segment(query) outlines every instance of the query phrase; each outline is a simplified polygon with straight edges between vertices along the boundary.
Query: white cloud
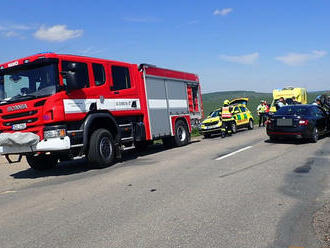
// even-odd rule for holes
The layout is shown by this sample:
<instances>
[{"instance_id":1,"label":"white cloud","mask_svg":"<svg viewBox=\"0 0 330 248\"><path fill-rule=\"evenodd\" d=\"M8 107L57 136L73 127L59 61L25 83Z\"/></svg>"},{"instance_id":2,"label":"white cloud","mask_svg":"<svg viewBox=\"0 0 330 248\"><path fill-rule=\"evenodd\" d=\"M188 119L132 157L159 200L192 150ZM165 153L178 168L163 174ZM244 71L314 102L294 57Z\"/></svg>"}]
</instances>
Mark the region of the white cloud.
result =
<instances>
[{"instance_id":1,"label":"white cloud","mask_svg":"<svg viewBox=\"0 0 330 248\"><path fill-rule=\"evenodd\" d=\"M220 59L224 60L224 61L236 63L245 64L254 64L257 60L259 57L259 53L257 52L249 54L234 56L224 55L220 55Z\"/></svg>"},{"instance_id":2,"label":"white cloud","mask_svg":"<svg viewBox=\"0 0 330 248\"><path fill-rule=\"evenodd\" d=\"M71 39L80 37L83 33L83 30L72 30L68 29L66 25L55 25L51 27L41 26L34 34L35 38L52 42L62 42Z\"/></svg>"},{"instance_id":3,"label":"white cloud","mask_svg":"<svg viewBox=\"0 0 330 248\"><path fill-rule=\"evenodd\" d=\"M281 56L274 58L277 60L290 66L298 66L303 65L309 61L319 59L327 55L327 52L325 51L320 50L316 50L309 53L289 53L285 56Z\"/></svg>"},{"instance_id":4,"label":"white cloud","mask_svg":"<svg viewBox=\"0 0 330 248\"><path fill-rule=\"evenodd\" d=\"M8 25L0 25L0 30L4 31L13 30L17 30L24 31L34 29L37 27L35 25L17 24L10 24Z\"/></svg>"},{"instance_id":5,"label":"white cloud","mask_svg":"<svg viewBox=\"0 0 330 248\"><path fill-rule=\"evenodd\" d=\"M218 15L225 16L233 11L233 9L231 8L226 8L219 10L220 9L216 9L213 13L213 15Z\"/></svg>"},{"instance_id":6,"label":"white cloud","mask_svg":"<svg viewBox=\"0 0 330 248\"><path fill-rule=\"evenodd\" d=\"M8 32L4 32L3 35L4 36L8 38L16 37L20 37L20 34L15 31L6 31Z\"/></svg>"},{"instance_id":7,"label":"white cloud","mask_svg":"<svg viewBox=\"0 0 330 248\"><path fill-rule=\"evenodd\" d=\"M27 25L17 24L13 24L15 25L10 25L9 27L10 29L21 30L30 30L36 28L36 26L34 25Z\"/></svg>"},{"instance_id":8,"label":"white cloud","mask_svg":"<svg viewBox=\"0 0 330 248\"><path fill-rule=\"evenodd\" d=\"M25 37L26 36L23 34L32 29L35 29L36 27L35 25L27 24L22 25L22 24L5 24L1 25L0 26L1 36L8 38L19 38L24 39Z\"/></svg>"}]
</instances>

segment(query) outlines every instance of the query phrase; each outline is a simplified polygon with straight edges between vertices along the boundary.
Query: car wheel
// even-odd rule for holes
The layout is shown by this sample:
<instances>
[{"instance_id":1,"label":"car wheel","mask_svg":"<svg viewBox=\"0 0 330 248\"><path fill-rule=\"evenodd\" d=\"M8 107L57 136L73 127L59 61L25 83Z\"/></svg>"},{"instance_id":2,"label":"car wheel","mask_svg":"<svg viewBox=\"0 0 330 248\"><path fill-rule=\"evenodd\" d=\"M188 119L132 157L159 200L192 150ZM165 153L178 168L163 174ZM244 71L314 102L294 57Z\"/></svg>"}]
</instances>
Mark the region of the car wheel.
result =
<instances>
[{"instance_id":1,"label":"car wheel","mask_svg":"<svg viewBox=\"0 0 330 248\"><path fill-rule=\"evenodd\" d=\"M313 143L317 143L318 139L319 139L319 133L317 128L315 126L312 133L311 142Z\"/></svg>"},{"instance_id":2,"label":"car wheel","mask_svg":"<svg viewBox=\"0 0 330 248\"><path fill-rule=\"evenodd\" d=\"M270 136L269 139L271 142L274 142L278 140L278 138L273 136Z\"/></svg>"},{"instance_id":3,"label":"car wheel","mask_svg":"<svg viewBox=\"0 0 330 248\"><path fill-rule=\"evenodd\" d=\"M58 156L52 155L53 154L48 155L44 154L41 154L37 155L26 155L26 159L31 168L35 170L42 171L51 169L55 167L57 167L56 166L58 162Z\"/></svg>"},{"instance_id":4,"label":"car wheel","mask_svg":"<svg viewBox=\"0 0 330 248\"><path fill-rule=\"evenodd\" d=\"M252 119L249 120L248 129L251 130L254 128L254 123Z\"/></svg>"},{"instance_id":5,"label":"car wheel","mask_svg":"<svg viewBox=\"0 0 330 248\"><path fill-rule=\"evenodd\" d=\"M87 157L89 162L89 165L94 168L103 168L112 165L114 158L115 149L114 148L114 143L113 138L110 132L106 129L98 129L92 133L90 140L89 148Z\"/></svg>"},{"instance_id":6,"label":"car wheel","mask_svg":"<svg viewBox=\"0 0 330 248\"><path fill-rule=\"evenodd\" d=\"M235 122L232 122L231 125L231 130L233 134L237 133L237 126Z\"/></svg>"}]
</instances>

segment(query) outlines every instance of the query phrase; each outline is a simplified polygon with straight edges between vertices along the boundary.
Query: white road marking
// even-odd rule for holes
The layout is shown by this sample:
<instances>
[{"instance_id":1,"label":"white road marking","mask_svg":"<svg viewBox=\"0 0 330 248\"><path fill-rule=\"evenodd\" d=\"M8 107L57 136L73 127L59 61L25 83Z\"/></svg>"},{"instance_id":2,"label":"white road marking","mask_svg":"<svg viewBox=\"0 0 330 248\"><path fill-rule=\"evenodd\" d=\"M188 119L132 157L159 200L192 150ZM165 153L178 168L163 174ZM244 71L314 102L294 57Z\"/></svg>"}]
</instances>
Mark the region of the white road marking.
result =
<instances>
[{"instance_id":1,"label":"white road marking","mask_svg":"<svg viewBox=\"0 0 330 248\"><path fill-rule=\"evenodd\" d=\"M223 156L216 158L216 160L221 160L234 155L238 153L249 149L253 147L254 146L249 146L242 148L238 150Z\"/></svg>"},{"instance_id":2,"label":"white road marking","mask_svg":"<svg viewBox=\"0 0 330 248\"><path fill-rule=\"evenodd\" d=\"M0 192L0 195L5 194L15 193L17 191L13 191L7 190L9 191Z\"/></svg>"}]
</instances>

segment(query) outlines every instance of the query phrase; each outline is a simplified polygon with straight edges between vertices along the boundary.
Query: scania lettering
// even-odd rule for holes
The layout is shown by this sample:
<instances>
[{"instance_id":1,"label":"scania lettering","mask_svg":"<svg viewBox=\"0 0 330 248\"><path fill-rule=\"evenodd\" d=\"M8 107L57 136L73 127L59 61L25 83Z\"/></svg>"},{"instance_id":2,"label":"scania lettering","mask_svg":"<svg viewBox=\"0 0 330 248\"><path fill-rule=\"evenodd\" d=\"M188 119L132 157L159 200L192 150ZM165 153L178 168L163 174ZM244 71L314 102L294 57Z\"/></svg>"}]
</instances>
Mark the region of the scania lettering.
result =
<instances>
[{"instance_id":1,"label":"scania lettering","mask_svg":"<svg viewBox=\"0 0 330 248\"><path fill-rule=\"evenodd\" d=\"M111 165L115 158L120 158L123 147L134 145L139 150L145 148L156 139L162 139L164 144L168 146L182 146L189 143L192 126L198 125L203 115L201 92L198 76L195 74L160 68L152 65L144 64L140 65L101 59L70 55L63 55L52 53L44 53L20 59L0 65L0 153L5 156L9 162L13 162L10 155L17 154L21 157L26 156L27 161L31 167L37 170L49 169L57 165L58 161L68 160L78 156L86 156L91 166L100 168Z\"/></svg>"}]
</instances>

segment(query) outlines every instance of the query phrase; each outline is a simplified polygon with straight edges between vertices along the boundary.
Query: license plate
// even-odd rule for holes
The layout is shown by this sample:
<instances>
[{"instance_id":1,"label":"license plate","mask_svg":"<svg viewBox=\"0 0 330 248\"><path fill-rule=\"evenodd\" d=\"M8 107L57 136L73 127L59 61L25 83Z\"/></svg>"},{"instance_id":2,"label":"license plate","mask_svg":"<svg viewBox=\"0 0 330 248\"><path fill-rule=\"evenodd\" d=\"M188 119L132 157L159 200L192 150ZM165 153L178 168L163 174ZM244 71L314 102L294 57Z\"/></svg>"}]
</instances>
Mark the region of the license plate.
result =
<instances>
[{"instance_id":1,"label":"license plate","mask_svg":"<svg viewBox=\"0 0 330 248\"><path fill-rule=\"evenodd\" d=\"M277 126L292 126L292 119L277 119Z\"/></svg>"},{"instance_id":2,"label":"license plate","mask_svg":"<svg viewBox=\"0 0 330 248\"><path fill-rule=\"evenodd\" d=\"M12 130L17 130L15 131L19 130L22 130L26 128L26 123L18 123L20 124L16 124L12 125Z\"/></svg>"}]
</instances>

